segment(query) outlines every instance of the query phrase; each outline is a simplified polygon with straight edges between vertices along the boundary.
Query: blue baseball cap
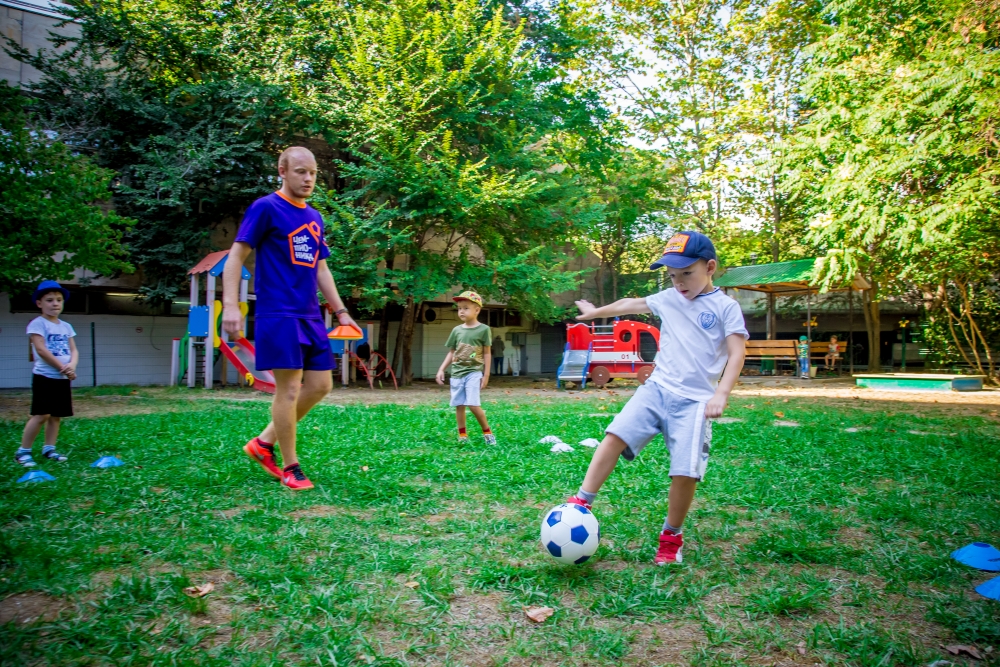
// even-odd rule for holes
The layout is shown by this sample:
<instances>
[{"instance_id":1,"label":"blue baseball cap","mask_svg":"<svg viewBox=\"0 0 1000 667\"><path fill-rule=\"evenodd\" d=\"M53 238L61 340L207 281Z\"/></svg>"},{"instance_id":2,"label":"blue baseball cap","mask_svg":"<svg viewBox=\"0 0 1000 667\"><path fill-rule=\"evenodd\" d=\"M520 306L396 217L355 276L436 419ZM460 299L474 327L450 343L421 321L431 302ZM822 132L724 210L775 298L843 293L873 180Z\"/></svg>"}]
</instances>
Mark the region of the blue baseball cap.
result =
<instances>
[{"instance_id":1,"label":"blue baseball cap","mask_svg":"<svg viewBox=\"0 0 1000 667\"><path fill-rule=\"evenodd\" d=\"M683 231L674 235L668 242L661 258L652 264L650 268L655 269L665 266L673 268L686 268L700 259L708 260L717 258L714 246L708 237L696 231Z\"/></svg>"},{"instance_id":2,"label":"blue baseball cap","mask_svg":"<svg viewBox=\"0 0 1000 667\"><path fill-rule=\"evenodd\" d=\"M32 296L34 301L38 301L44 293L52 291L60 291L64 297L64 301L68 301L69 297L69 291L61 286L58 282L50 280L46 280L39 283Z\"/></svg>"}]
</instances>

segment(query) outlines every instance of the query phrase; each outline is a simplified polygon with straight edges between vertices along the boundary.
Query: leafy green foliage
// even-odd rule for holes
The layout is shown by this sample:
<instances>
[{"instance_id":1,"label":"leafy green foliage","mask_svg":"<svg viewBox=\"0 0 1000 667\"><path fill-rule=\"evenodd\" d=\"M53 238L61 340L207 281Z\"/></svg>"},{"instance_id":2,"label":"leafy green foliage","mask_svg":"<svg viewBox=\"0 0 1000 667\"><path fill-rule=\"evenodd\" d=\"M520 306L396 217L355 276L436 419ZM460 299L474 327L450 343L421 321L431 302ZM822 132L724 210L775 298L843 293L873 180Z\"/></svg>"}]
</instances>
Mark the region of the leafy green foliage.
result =
<instances>
[{"instance_id":1,"label":"leafy green foliage","mask_svg":"<svg viewBox=\"0 0 1000 667\"><path fill-rule=\"evenodd\" d=\"M4 82L0 87L0 178L4 182L0 192L0 235L4 240L0 253L0 291L20 291L39 279L65 280L71 277L76 268L99 274L108 274L131 269L120 241L133 221L101 207L110 197L113 172L96 166L87 157L76 154L63 143L52 140L46 132L29 123L27 109L29 101Z\"/></svg>"}]
</instances>

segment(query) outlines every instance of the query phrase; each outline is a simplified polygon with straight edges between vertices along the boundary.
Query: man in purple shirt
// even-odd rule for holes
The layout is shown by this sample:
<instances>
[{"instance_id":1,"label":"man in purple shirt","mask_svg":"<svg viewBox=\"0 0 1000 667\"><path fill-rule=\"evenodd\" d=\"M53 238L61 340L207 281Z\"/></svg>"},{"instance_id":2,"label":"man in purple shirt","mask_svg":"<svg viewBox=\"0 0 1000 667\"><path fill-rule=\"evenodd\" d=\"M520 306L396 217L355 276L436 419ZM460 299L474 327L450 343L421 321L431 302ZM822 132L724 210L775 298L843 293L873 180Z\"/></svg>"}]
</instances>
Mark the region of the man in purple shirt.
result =
<instances>
[{"instance_id":1,"label":"man in purple shirt","mask_svg":"<svg viewBox=\"0 0 1000 667\"><path fill-rule=\"evenodd\" d=\"M224 293L223 328L233 336L242 327L238 299L241 269L252 249L257 251L255 289L256 295L255 343L257 352L256 369L273 371L276 387L272 408L272 420L260 434L245 445L244 452L291 490L312 489L313 485L301 470L296 453L296 423L331 390L333 359L316 291L321 291L342 325L358 327L345 308L326 262L329 252L324 239L324 223L321 215L306 203L315 186L317 166L313 153L302 147L290 147L279 156L278 173L282 180L281 190L257 200L248 208L230 252L223 274ZM283 468L278 467L274 454L274 443L280 446Z\"/></svg>"}]
</instances>

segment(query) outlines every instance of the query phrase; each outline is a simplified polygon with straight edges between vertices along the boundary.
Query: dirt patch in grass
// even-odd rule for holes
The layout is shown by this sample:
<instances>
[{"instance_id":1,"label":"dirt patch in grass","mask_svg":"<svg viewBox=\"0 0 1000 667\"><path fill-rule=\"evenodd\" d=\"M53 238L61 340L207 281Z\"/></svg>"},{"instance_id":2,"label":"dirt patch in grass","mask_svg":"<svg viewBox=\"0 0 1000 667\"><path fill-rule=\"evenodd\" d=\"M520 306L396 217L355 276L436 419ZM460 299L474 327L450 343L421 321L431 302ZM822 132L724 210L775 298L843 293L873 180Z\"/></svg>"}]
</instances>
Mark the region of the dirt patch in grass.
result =
<instances>
[{"instance_id":1,"label":"dirt patch in grass","mask_svg":"<svg viewBox=\"0 0 1000 667\"><path fill-rule=\"evenodd\" d=\"M0 601L0 626L11 622L26 624L38 621L50 621L55 619L61 611L70 606L66 601L60 598L39 592L26 592L10 596Z\"/></svg>"},{"instance_id":2,"label":"dirt patch in grass","mask_svg":"<svg viewBox=\"0 0 1000 667\"><path fill-rule=\"evenodd\" d=\"M372 519L374 512L367 510L359 510L333 505L315 505L286 513L291 519L309 519L322 518L336 516L347 516L364 519Z\"/></svg>"}]
</instances>

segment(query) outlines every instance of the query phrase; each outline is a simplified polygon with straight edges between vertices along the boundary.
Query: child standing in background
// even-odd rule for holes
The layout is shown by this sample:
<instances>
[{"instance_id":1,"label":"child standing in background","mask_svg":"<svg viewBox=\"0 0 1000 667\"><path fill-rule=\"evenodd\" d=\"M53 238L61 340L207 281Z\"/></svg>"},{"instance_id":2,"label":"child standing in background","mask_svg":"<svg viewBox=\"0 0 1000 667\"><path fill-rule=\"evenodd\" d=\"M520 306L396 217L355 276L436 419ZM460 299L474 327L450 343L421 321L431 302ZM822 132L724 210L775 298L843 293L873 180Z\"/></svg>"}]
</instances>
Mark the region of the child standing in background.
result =
<instances>
[{"instance_id":1,"label":"child standing in background","mask_svg":"<svg viewBox=\"0 0 1000 667\"><path fill-rule=\"evenodd\" d=\"M477 320L482 306L482 299L476 292L466 291L453 299L458 304L458 315L463 324L454 328L445 345L450 349L436 375L436 381L443 386L445 371L451 366L451 406L456 408L456 416L460 443L468 443L466 424L466 405L480 423L486 445L496 444L496 439L489 427L485 413L480 406L480 390L487 386L491 367L491 328Z\"/></svg>"},{"instance_id":2,"label":"child standing in background","mask_svg":"<svg viewBox=\"0 0 1000 667\"><path fill-rule=\"evenodd\" d=\"M79 355L74 341L75 331L70 324L58 318L70 293L55 281L42 281L32 295L42 314L27 325L27 333L35 358L32 380L32 400L29 419L23 433L21 446L15 453L15 461L25 467L35 467L32 452L33 442L44 427L43 457L60 462L66 461L67 457L57 452L55 447L62 418L73 416L71 388L71 381L75 379Z\"/></svg>"}]
</instances>

